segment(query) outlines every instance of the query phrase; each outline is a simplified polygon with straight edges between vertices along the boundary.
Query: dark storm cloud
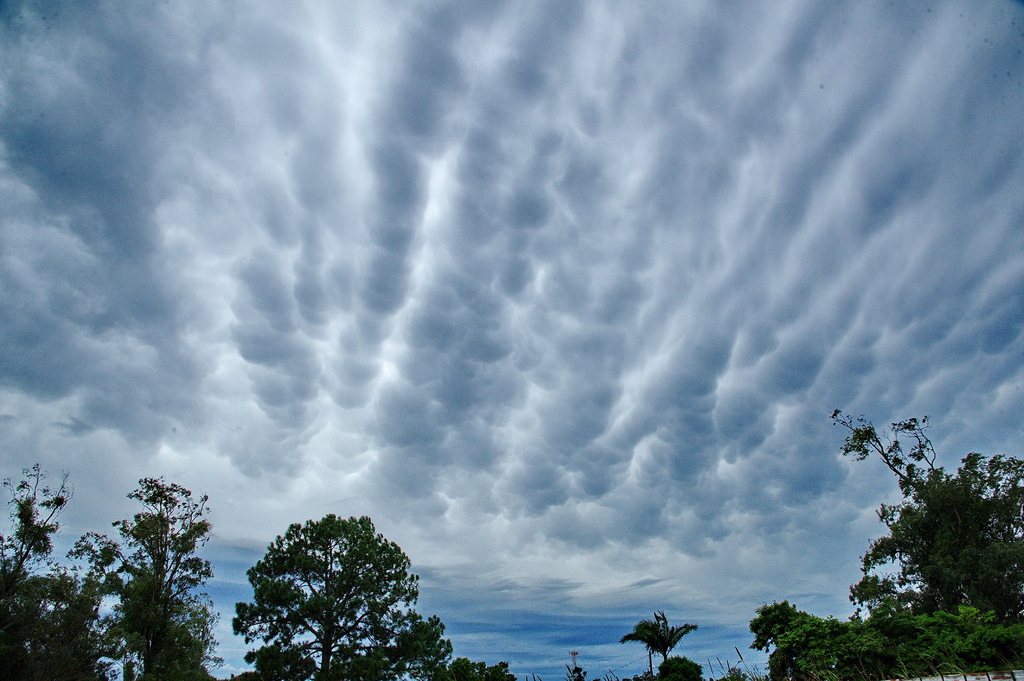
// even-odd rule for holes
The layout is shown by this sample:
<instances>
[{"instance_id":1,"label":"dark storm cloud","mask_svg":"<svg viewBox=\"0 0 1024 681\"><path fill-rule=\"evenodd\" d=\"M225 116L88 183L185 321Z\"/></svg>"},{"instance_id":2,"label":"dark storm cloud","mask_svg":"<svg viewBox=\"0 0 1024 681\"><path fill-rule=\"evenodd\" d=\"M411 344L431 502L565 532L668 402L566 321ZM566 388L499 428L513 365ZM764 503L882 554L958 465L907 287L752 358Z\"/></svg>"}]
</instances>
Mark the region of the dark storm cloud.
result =
<instances>
[{"instance_id":1,"label":"dark storm cloud","mask_svg":"<svg viewBox=\"0 0 1024 681\"><path fill-rule=\"evenodd\" d=\"M265 412L284 426L301 429L307 422L307 410L303 403L315 398L319 389L319 361L307 339L299 333L297 306L293 290L282 278L282 267L268 252L258 252L242 263L238 269L239 280L244 286L244 292L234 306L236 318L232 333L240 357L254 367L250 372L255 395Z\"/></svg>"},{"instance_id":2,"label":"dark storm cloud","mask_svg":"<svg viewBox=\"0 0 1024 681\"><path fill-rule=\"evenodd\" d=\"M175 288L158 253L160 235L151 215L157 190L148 171L157 159L160 145L173 136L182 110L202 86L202 74L176 53L153 48L166 40L155 18L142 13L116 17L95 14L78 7L53 7L36 14L30 4L13 3L5 11L3 33L7 41L4 92L7 104L0 113L6 179L3 286L4 380L29 393L53 398L81 394L80 417L93 425L120 428L127 433L152 437L163 431L166 419L182 412L200 368L177 344L177 325L181 319ZM42 30L65 38L50 40Z\"/></svg>"},{"instance_id":3,"label":"dark storm cloud","mask_svg":"<svg viewBox=\"0 0 1024 681\"><path fill-rule=\"evenodd\" d=\"M442 229L436 252L436 266L422 282L412 298L405 338L417 351L406 354L398 367L406 378L420 387L412 413L430 414L453 434L481 419L491 422L503 418L521 398L526 381L514 371L522 355L513 356L509 335L512 311L498 293L508 288L521 292L528 284L532 268L526 242L502 231L504 225L538 230L551 215L544 187L553 172L543 166L544 146L538 154L524 156L510 144L517 134L530 143L530 131L506 115L536 97L540 66L529 61L548 62L549 39L532 31L522 34L529 47L522 48L510 67L500 63L496 80L483 73L474 82L492 129L470 129L458 147L453 225L449 231L446 219L434 229ZM451 108L461 95L463 78L450 53L416 35L411 42L410 67L398 79L401 106L424 108L422 92L428 88L431 96L422 126L406 131L408 116L399 116L398 125L385 127L386 134L409 139L408 145L431 152L429 136L443 133L434 113L445 99ZM421 165L410 169L403 156L395 169L378 164L380 182L393 182L396 200L379 203L410 215L387 214L386 225L414 224L422 229L422 200L416 190L425 181ZM389 418L386 402L377 403L384 438L405 443L409 418ZM367 289L383 295L404 293L402 278L393 276L388 285L376 278ZM464 457L477 458L473 451L455 451L433 463L443 467ZM415 96L406 98L407 81L417 81ZM402 231L395 230L398 249L406 246ZM396 254L392 273L401 267ZM449 27L446 34L450 42L454 31Z\"/></svg>"}]
</instances>

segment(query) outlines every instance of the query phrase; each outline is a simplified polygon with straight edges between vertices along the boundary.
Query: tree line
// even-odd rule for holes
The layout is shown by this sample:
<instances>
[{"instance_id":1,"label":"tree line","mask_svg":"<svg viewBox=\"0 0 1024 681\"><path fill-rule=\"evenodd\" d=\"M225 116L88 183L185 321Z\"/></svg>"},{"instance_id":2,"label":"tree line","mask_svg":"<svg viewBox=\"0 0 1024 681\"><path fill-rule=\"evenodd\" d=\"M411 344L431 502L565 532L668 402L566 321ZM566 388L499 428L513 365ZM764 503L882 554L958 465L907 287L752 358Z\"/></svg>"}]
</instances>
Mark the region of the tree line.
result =
<instances>
[{"instance_id":1,"label":"tree line","mask_svg":"<svg viewBox=\"0 0 1024 681\"><path fill-rule=\"evenodd\" d=\"M215 616L209 596L200 590L213 575L211 564L197 554L210 538L208 497L159 478L144 478L130 495L142 508L130 518L114 522L115 539L92 531L77 541L63 562L53 557L53 538L73 494L66 473L56 485L47 485L47 474L37 465L23 471L23 479L3 481L10 498L9 530L0 537L0 679L35 681L101 681L121 676L124 681L208 681L221 661L216 655ZM425 618L413 609L418 597L418 579L401 549L376 531L370 518L327 516L291 526L268 546L265 556L246 572L253 589L252 602L237 603L232 629L255 647L244 656L256 669L237 677L260 681L306 680L387 681L395 678L423 681L516 681L504 661L493 665L452 657L452 645L444 636L445 625L435 616Z\"/></svg>"},{"instance_id":2,"label":"tree line","mask_svg":"<svg viewBox=\"0 0 1024 681\"><path fill-rule=\"evenodd\" d=\"M209 679L206 669L217 664L213 631L216 620L208 597L197 590L212 576L211 564L195 554L209 538L207 497L194 498L186 488L148 477L128 496L142 505L133 517L115 522L117 539L91 532L77 541L63 563L54 559L52 538L60 530L59 518L73 497L66 474L55 487L46 484L46 474L38 465L23 471L24 479L3 481L10 496L10 529L0 537L0 679L84 681L111 677L116 663L122 667L125 681L140 679Z\"/></svg>"}]
</instances>

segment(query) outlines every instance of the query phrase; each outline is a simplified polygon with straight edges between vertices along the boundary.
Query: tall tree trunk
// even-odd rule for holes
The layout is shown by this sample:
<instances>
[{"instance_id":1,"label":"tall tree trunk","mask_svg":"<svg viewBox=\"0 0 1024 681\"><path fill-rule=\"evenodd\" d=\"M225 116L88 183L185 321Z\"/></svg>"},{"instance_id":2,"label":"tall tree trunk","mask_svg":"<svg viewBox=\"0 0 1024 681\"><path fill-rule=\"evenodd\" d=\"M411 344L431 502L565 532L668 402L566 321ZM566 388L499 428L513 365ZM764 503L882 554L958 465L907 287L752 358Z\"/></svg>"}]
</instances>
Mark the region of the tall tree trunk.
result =
<instances>
[{"instance_id":1,"label":"tall tree trunk","mask_svg":"<svg viewBox=\"0 0 1024 681\"><path fill-rule=\"evenodd\" d=\"M326 641L321 648L321 674L322 678L328 678L328 672L330 668L332 653L332 645L330 641Z\"/></svg>"}]
</instances>

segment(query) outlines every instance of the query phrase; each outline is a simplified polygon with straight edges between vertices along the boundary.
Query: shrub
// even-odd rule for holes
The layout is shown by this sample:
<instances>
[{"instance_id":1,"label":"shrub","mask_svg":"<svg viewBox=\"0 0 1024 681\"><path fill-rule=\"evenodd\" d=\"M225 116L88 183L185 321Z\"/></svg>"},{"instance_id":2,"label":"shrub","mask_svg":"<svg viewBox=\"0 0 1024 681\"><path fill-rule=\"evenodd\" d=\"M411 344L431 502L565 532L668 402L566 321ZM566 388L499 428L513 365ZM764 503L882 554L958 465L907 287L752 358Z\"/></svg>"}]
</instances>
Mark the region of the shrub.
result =
<instances>
[{"instance_id":1,"label":"shrub","mask_svg":"<svg viewBox=\"0 0 1024 681\"><path fill-rule=\"evenodd\" d=\"M703 678L701 665L685 657L679 656L674 656L666 659L658 668L659 672L658 678L667 681L702 681Z\"/></svg>"}]
</instances>

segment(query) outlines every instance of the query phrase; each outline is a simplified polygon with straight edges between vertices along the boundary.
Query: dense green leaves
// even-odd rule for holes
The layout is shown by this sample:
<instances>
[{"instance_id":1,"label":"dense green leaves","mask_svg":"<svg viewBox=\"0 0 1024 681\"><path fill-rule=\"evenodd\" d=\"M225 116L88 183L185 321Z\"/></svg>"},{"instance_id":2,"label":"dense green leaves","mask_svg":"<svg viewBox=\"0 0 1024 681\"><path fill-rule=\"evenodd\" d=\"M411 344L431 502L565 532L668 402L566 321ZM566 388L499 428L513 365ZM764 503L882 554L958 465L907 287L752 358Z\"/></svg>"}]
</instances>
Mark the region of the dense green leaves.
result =
<instances>
[{"instance_id":1,"label":"dense green leaves","mask_svg":"<svg viewBox=\"0 0 1024 681\"><path fill-rule=\"evenodd\" d=\"M10 526L0 538L0 679L50 679L89 680L105 678L109 666L103 659L109 651L99 626L98 611L102 597L100 585L92 574L83 574L52 564L52 537L59 529L59 518L71 497L66 474L55 489L45 485L46 473L37 465L23 471L25 477L16 483L9 479L3 482L9 493Z\"/></svg>"},{"instance_id":2,"label":"dense green leaves","mask_svg":"<svg viewBox=\"0 0 1024 681\"><path fill-rule=\"evenodd\" d=\"M1024 618L1024 461L1000 456L984 457L976 453L967 455L954 475L935 465L935 453L926 435L927 419L913 419L893 424L890 436L881 436L869 422L848 418L837 411L832 418L850 431L842 451L861 459L876 453L897 477L905 500L896 505L882 505L878 515L890 534L871 543L862 560L863 579L851 588L851 600L872 610L884 607L909 610L915 613L954 612L963 605L994 612L1001 622L1018 622ZM908 436L912 443L907 453L899 438ZM886 571L893 564L897 568L894 572Z\"/></svg>"},{"instance_id":3,"label":"dense green leaves","mask_svg":"<svg viewBox=\"0 0 1024 681\"><path fill-rule=\"evenodd\" d=\"M863 628L859 622L842 622L831 617L822 619L798 610L787 601L758 607L757 616L750 622L750 628L756 637L751 647L766 651L772 650L769 660L769 671L772 679L802 679L817 678L834 672L840 678L863 678L879 664L877 658L884 645L875 632Z\"/></svg>"},{"instance_id":4,"label":"dense green leaves","mask_svg":"<svg viewBox=\"0 0 1024 681\"><path fill-rule=\"evenodd\" d=\"M703 677L701 665L686 657L678 656L673 656L664 660L658 669L659 673L658 678L664 681L702 681Z\"/></svg>"},{"instance_id":5,"label":"dense green leaves","mask_svg":"<svg viewBox=\"0 0 1024 681\"><path fill-rule=\"evenodd\" d=\"M117 598L113 614L108 620L111 632L121 642L121 652L130 676L137 668L141 679L185 681L208 678L207 668L220 663L213 653L216 643L212 634L216 619L207 596L197 591L212 575L211 563L195 554L208 540L211 526L206 517L209 511L206 495L194 499L190 491L179 485L154 478L144 478L129 497L141 503L142 509L131 518L113 523L121 536L122 546L95 534L77 547L79 554L92 557L100 566L107 565L106 582L110 593Z\"/></svg>"},{"instance_id":6,"label":"dense green leaves","mask_svg":"<svg viewBox=\"0 0 1024 681\"><path fill-rule=\"evenodd\" d=\"M503 661L489 667L485 662L473 662L466 658L460 657L451 662L448 668L440 671L435 677L434 681L516 681L516 677L509 670L508 663Z\"/></svg>"},{"instance_id":7,"label":"dense green leaves","mask_svg":"<svg viewBox=\"0 0 1024 681\"><path fill-rule=\"evenodd\" d=\"M896 476L904 499L900 504L882 505L878 515L890 533L872 542L862 560L863 579L851 587L851 601L866 607L870 616L843 621L809 615L785 601L762 606L749 626L756 637L752 647L770 652L769 667L771 679L888 678L937 675L946 672L1016 668L1024 657L1024 462L1013 458L968 454L954 475L936 465L936 455L927 434L928 419L911 419L893 424L889 433L880 433L868 422L833 412L833 421L849 431L841 451L860 460L876 455Z\"/></svg>"},{"instance_id":8,"label":"dense green leaves","mask_svg":"<svg viewBox=\"0 0 1024 681\"><path fill-rule=\"evenodd\" d=\"M436 615L425 620L414 610L408 613L408 625L397 632L396 657L399 661L400 674L416 679L433 679L445 668L453 652L451 643L444 636L445 626Z\"/></svg>"},{"instance_id":9,"label":"dense green leaves","mask_svg":"<svg viewBox=\"0 0 1024 681\"><path fill-rule=\"evenodd\" d=\"M979 671L1016 668L1024 655L1024 624L999 624L991 613L986 614L969 607L962 607L955 613L942 612L917 615L907 612L876 612L865 620L855 619L844 621L811 615L784 601L762 606L749 626L756 637L751 647L770 652L769 671L772 679L867 678L900 678L936 675L940 673L966 670Z\"/></svg>"},{"instance_id":10,"label":"dense green leaves","mask_svg":"<svg viewBox=\"0 0 1024 681\"><path fill-rule=\"evenodd\" d=\"M3 483L9 493L10 522L0 537L0 679L99 681L113 677L115 659L125 681L211 681L207 668L218 663L213 632L216 621L210 600L199 590L213 574L210 563L197 555L210 537L207 496L194 497L189 490L158 478L144 478L129 496L142 506L131 518L115 522L119 540L91 532L80 539L69 554L69 566L52 561L52 536L59 530L59 516L72 495L65 478L53 489L44 484L46 476L38 466L25 470L25 480ZM291 526L285 535L276 539L263 559L248 572L254 587L254 603L238 603L235 631L245 630L248 642L261 637L266 644L246 656L260 671L248 675L262 679L345 679L353 681L412 679L427 681L514 681L505 662L491 667L462 659L449 667L452 650L439 617L424 618L412 609L418 595L418 577L409 572L410 562L398 546L377 534L369 518L327 518Z\"/></svg>"},{"instance_id":11,"label":"dense green leaves","mask_svg":"<svg viewBox=\"0 0 1024 681\"><path fill-rule=\"evenodd\" d=\"M17 625L5 631L3 651L0 655L0 678L80 681L105 679L111 666L105 658L112 652L97 617L102 598L95 582L62 568L57 568L46 574L32 576L25 580L6 612Z\"/></svg>"},{"instance_id":12,"label":"dense green leaves","mask_svg":"<svg viewBox=\"0 0 1024 681\"><path fill-rule=\"evenodd\" d=\"M427 679L446 664L452 648L443 638L443 626L438 618L423 619L410 608L418 598L418 577L409 572L410 561L397 545L378 534L368 517L343 519L330 514L321 520L292 525L269 546L265 556L247 572L254 591L253 603L237 603L233 625L235 633L244 635L247 643L262 639L264 645L245 656L265 679L369 679L380 680L398 678L401 674Z\"/></svg>"},{"instance_id":13,"label":"dense green leaves","mask_svg":"<svg viewBox=\"0 0 1024 681\"><path fill-rule=\"evenodd\" d=\"M52 550L52 537L59 529L59 517L65 508L72 495L65 475L56 489L45 485L46 475L37 463L33 468L23 469L24 478L16 483L10 478L4 480L3 485L10 495L9 501L11 526L0 538L0 608L14 594L25 579L46 563Z\"/></svg>"}]
</instances>

